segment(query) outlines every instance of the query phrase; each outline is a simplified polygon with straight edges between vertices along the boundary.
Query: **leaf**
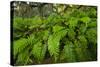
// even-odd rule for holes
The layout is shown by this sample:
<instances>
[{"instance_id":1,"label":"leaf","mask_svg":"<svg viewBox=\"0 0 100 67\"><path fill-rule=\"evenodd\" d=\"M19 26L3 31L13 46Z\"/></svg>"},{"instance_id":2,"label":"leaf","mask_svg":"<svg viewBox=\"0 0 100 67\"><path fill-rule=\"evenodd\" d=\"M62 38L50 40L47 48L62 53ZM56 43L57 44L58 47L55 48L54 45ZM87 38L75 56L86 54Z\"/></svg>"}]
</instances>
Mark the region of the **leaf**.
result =
<instances>
[{"instance_id":1,"label":"leaf","mask_svg":"<svg viewBox=\"0 0 100 67\"><path fill-rule=\"evenodd\" d=\"M88 28L90 28L97 27L97 25L96 21L94 22L88 23Z\"/></svg>"},{"instance_id":2,"label":"leaf","mask_svg":"<svg viewBox=\"0 0 100 67\"><path fill-rule=\"evenodd\" d=\"M88 29L86 32L86 35L89 42L95 44L97 43L97 31L94 27L94 29L90 28L92 29Z\"/></svg>"},{"instance_id":3,"label":"leaf","mask_svg":"<svg viewBox=\"0 0 100 67\"><path fill-rule=\"evenodd\" d=\"M70 40L74 40L76 34L73 29L69 29L68 32L69 41Z\"/></svg>"},{"instance_id":4,"label":"leaf","mask_svg":"<svg viewBox=\"0 0 100 67\"><path fill-rule=\"evenodd\" d=\"M75 48L74 44L70 41L66 41L66 43L63 50L61 54L61 58L60 56L61 60L61 61L72 62L78 61L76 60L76 56L74 48Z\"/></svg>"},{"instance_id":5,"label":"leaf","mask_svg":"<svg viewBox=\"0 0 100 67\"><path fill-rule=\"evenodd\" d=\"M88 17L82 17L80 20L85 23L91 22L89 21L92 20Z\"/></svg>"},{"instance_id":6,"label":"leaf","mask_svg":"<svg viewBox=\"0 0 100 67\"><path fill-rule=\"evenodd\" d=\"M79 35L84 34L86 33L87 27L85 24L80 24L79 29Z\"/></svg>"},{"instance_id":7,"label":"leaf","mask_svg":"<svg viewBox=\"0 0 100 67\"><path fill-rule=\"evenodd\" d=\"M14 43L13 47L14 53L13 52L14 56L14 60L15 59L17 54L21 52L27 47L28 43L27 44L27 39L23 38L21 39L20 39L16 41L14 41Z\"/></svg>"},{"instance_id":8,"label":"leaf","mask_svg":"<svg viewBox=\"0 0 100 67\"><path fill-rule=\"evenodd\" d=\"M48 41L48 48L50 55L54 57L55 59L55 63L57 61L59 54L59 44L60 46L59 42L61 39L61 38L65 36L67 32L66 28L65 30L62 30L57 32L52 35L49 36Z\"/></svg>"},{"instance_id":9,"label":"leaf","mask_svg":"<svg viewBox=\"0 0 100 67\"><path fill-rule=\"evenodd\" d=\"M77 61L90 61L91 59L91 55L87 48L82 45L82 43L77 40L74 41L75 46L75 50L77 57Z\"/></svg>"},{"instance_id":10,"label":"leaf","mask_svg":"<svg viewBox=\"0 0 100 67\"><path fill-rule=\"evenodd\" d=\"M63 26L62 26L57 25L53 26L53 31L54 33L64 28Z\"/></svg>"},{"instance_id":11,"label":"leaf","mask_svg":"<svg viewBox=\"0 0 100 67\"><path fill-rule=\"evenodd\" d=\"M16 63L18 66L18 64L23 65L25 65L29 63L32 63L32 59L31 61L30 56L28 50L24 50L24 52L21 52L18 56Z\"/></svg>"},{"instance_id":12,"label":"leaf","mask_svg":"<svg viewBox=\"0 0 100 67\"><path fill-rule=\"evenodd\" d=\"M32 51L33 57L34 55L35 61L36 59L38 63L41 63L43 60L45 56L46 50L47 49L46 44L42 44L41 42L36 42L38 43L34 44Z\"/></svg>"},{"instance_id":13,"label":"leaf","mask_svg":"<svg viewBox=\"0 0 100 67\"><path fill-rule=\"evenodd\" d=\"M80 43L81 47L82 48L87 48L88 47L87 42L87 38L86 40L85 36L81 35L79 36L78 37L79 41L81 44Z\"/></svg>"},{"instance_id":14,"label":"leaf","mask_svg":"<svg viewBox=\"0 0 100 67\"><path fill-rule=\"evenodd\" d=\"M68 22L69 24L70 29L71 28L75 28L77 26L78 20L77 18L73 17L71 17Z\"/></svg>"}]
</instances>

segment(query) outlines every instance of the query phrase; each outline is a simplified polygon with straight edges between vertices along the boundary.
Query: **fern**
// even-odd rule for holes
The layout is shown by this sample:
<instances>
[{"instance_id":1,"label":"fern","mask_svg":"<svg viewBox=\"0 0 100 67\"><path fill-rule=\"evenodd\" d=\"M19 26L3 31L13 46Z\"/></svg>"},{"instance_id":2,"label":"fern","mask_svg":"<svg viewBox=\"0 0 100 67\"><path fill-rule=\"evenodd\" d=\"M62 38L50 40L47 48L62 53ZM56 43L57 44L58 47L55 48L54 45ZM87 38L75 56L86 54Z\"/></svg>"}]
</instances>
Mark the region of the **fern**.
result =
<instances>
[{"instance_id":1,"label":"fern","mask_svg":"<svg viewBox=\"0 0 100 67\"><path fill-rule=\"evenodd\" d=\"M88 29L86 33L86 35L88 39L89 42L95 44L97 43L97 33L95 28L93 29Z\"/></svg>"},{"instance_id":2,"label":"fern","mask_svg":"<svg viewBox=\"0 0 100 67\"><path fill-rule=\"evenodd\" d=\"M17 58L16 64L24 65L32 63L32 59L31 61L30 56L28 50L25 50L18 55L18 60Z\"/></svg>"},{"instance_id":3,"label":"fern","mask_svg":"<svg viewBox=\"0 0 100 67\"><path fill-rule=\"evenodd\" d=\"M88 51L86 47L82 46L81 42L80 42L77 40L74 41L75 47L75 51L77 56L77 60L80 61L87 61L91 60L91 55L89 51Z\"/></svg>"},{"instance_id":4,"label":"fern","mask_svg":"<svg viewBox=\"0 0 100 67\"><path fill-rule=\"evenodd\" d=\"M98 27L97 26L97 24L95 20L94 22L88 23L88 28Z\"/></svg>"},{"instance_id":5,"label":"fern","mask_svg":"<svg viewBox=\"0 0 100 67\"><path fill-rule=\"evenodd\" d=\"M82 34L84 35L87 29L87 24L80 24L79 27L79 35L83 35Z\"/></svg>"},{"instance_id":6,"label":"fern","mask_svg":"<svg viewBox=\"0 0 100 67\"><path fill-rule=\"evenodd\" d=\"M13 47L14 64L16 65L20 65L35 64L48 63L69 62L86 61L96 60L97 54L97 22L96 9L95 7L91 8L92 7L87 7L76 5L78 6L70 5L64 5L60 4L62 5L58 5L54 6L53 4L53 9L54 7L58 9L57 12L51 12L51 14L50 15L41 17L42 16L37 15L32 17L32 18L14 17L13 28ZM63 7L63 10L61 10L62 8L60 7ZM45 7L47 8L47 4Z\"/></svg>"},{"instance_id":7,"label":"fern","mask_svg":"<svg viewBox=\"0 0 100 67\"><path fill-rule=\"evenodd\" d=\"M78 19L74 17L71 17L68 22L69 23L69 27L74 29L77 25L78 21Z\"/></svg>"},{"instance_id":8,"label":"fern","mask_svg":"<svg viewBox=\"0 0 100 67\"><path fill-rule=\"evenodd\" d=\"M74 40L75 38L76 33L75 33L73 29L69 29L68 32L69 41L70 40Z\"/></svg>"},{"instance_id":9,"label":"fern","mask_svg":"<svg viewBox=\"0 0 100 67\"><path fill-rule=\"evenodd\" d=\"M47 46L46 48L46 45L41 43L42 42L38 42L33 46L32 53L33 55L35 59L36 59L38 63L41 63L43 60L45 56Z\"/></svg>"},{"instance_id":10,"label":"fern","mask_svg":"<svg viewBox=\"0 0 100 67\"><path fill-rule=\"evenodd\" d=\"M82 49L83 47L84 49L88 47L87 43L87 39L82 35L80 35L79 37L78 35L79 42L82 44L80 45Z\"/></svg>"},{"instance_id":11,"label":"fern","mask_svg":"<svg viewBox=\"0 0 100 67\"><path fill-rule=\"evenodd\" d=\"M50 53L50 55L54 57L55 59L55 61L56 63L59 55L59 46L60 44L59 43L60 39L66 35L67 31L66 29L64 30L62 30L57 32L50 36L49 35L48 42L48 49Z\"/></svg>"},{"instance_id":12,"label":"fern","mask_svg":"<svg viewBox=\"0 0 100 67\"><path fill-rule=\"evenodd\" d=\"M74 44L70 41L66 41L66 43L62 52L60 56L60 60L63 61L69 62L73 62L77 61L76 58L76 56L74 48L75 48Z\"/></svg>"},{"instance_id":13,"label":"fern","mask_svg":"<svg viewBox=\"0 0 100 67\"><path fill-rule=\"evenodd\" d=\"M82 17L80 20L85 23L91 22L89 21L92 20L88 17Z\"/></svg>"},{"instance_id":14,"label":"fern","mask_svg":"<svg viewBox=\"0 0 100 67\"><path fill-rule=\"evenodd\" d=\"M64 28L64 27L58 25L54 25L56 26L53 26L53 31L54 33Z\"/></svg>"},{"instance_id":15,"label":"fern","mask_svg":"<svg viewBox=\"0 0 100 67\"><path fill-rule=\"evenodd\" d=\"M23 38L21 39L20 39L16 41L14 41L13 49L14 51L13 56L14 54L14 59L15 59L17 54L21 52L21 51L25 49L25 48L28 44L27 43L27 39Z\"/></svg>"}]
</instances>

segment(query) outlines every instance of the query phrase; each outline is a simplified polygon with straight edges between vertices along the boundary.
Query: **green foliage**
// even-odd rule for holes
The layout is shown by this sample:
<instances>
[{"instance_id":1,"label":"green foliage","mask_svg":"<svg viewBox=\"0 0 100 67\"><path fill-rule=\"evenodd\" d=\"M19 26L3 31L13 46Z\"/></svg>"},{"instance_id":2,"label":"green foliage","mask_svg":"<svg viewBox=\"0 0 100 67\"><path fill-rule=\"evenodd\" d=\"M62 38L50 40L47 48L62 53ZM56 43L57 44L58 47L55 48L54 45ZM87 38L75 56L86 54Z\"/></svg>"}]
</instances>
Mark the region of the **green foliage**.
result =
<instances>
[{"instance_id":1,"label":"green foliage","mask_svg":"<svg viewBox=\"0 0 100 67\"><path fill-rule=\"evenodd\" d=\"M56 25L54 26L53 27L53 31L54 33L64 28L64 27Z\"/></svg>"},{"instance_id":2,"label":"green foliage","mask_svg":"<svg viewBox=\"0 0 100 67\"><path fill-rule=\"evenodd\" d=\"M55 61L56 63L59 55L59 46L60 46L59 42L61 39L62 38L66 35L67 31L66 29L64 30L62 30L57 32L50 36L49 35L48 42L48 49L50 53L50 55L54 57Z\"/></svg>"},{"instance_id":3,"label":"green foliage","mask_svg":"<svg viewBox=\"0 0 100 67\"><path fill-rule=\"evenodd\" d=\"M80 20L85 23L88 23L90 20L90 18L88 17L82 17Z\"/></svg>"},{"instance_id":4,"label":"green foliage","mask_svg":"<svg viewBox=\"0 0 100 67\"><path fill-rule=\"evenodd\" d=\"M35 61L36 59L38 63L41 63L43 61L46 51L47 48L46 45L41 43L42 42L36 42L38 43L34 44L32 51L33 57L34 55Z\"/></svg>"},{"instance_id":5,"label":"green foliage","mask_svg":"<svg viewBox=\"0 0 100 67\"><path fill-rule=\"evenodd\" d=\"M86 40L85 36L81 35L79 36L78 37L79 41L81 44L82 49L83 48L87 48L87 38Z\"/></svg>"},{"instance_id":6,"label":"green foliage","mask_svg":"<svg viewBox=\"0 0 100 67\"><path fill-rule=\"evenodd\" d=\"M61 54L60 60L63 61L69 62L73 62L77 61L76 58L76 56L74 48L75 48L73 43L69 41L67 41Z\"/></svg>"},{"instance_id":7,"label":"green foliage","mask_svg":"<svg viewBox=\"0 0 100 67\"><path fill-rule=\"evenodd\" d=\"M75 38L76 33L75 33L73 29L69 29L68 32L69 41L70 40L74 40Z\"/></svg>"},{"instance_id":8,"label":"green foliage","mask_svg":"<svg viewBox=\"0 0 100 67\"><path fill-rule=\"evenodd\" d=\"M26 41L28 39L23 38L21 39L20 39L16 41L14 41L14 45L13 48L14 52L13 55L14 53L14 58L17 58L15 56L26 48L24 47L28 47L26 46L28 45Z\"/></svg>"},{"instance_id":9,"label":"green foliage","mask_svg":"<svg viewBox=\"0 0 100 67\"><path fill-rule=\"evenodd\" d=\"M97 36L96 38L97 34L96 29L94 28L92 29L88 29L86 33L87 38L90 43L92 43L96 44L97 42Z\"/></svg>"},{"instance_id":10,"label":"green foliage","mask_svg":"<svg viewBox=\"0 0 100 67\"><path fill-rule=\"evenodd\" d=\"M16 64L18 64L25 65L29 63L29 64L32 63L32 59L31 61L30 56L28 50L26 50L24 51L18 55L18 61L17 59Z\"/></svg>"},{"instance_id":11,"label":"green foliage","mask_svg":"<svg viewBox=\"0 0 100 67\"><path fill-rule=\"evenodd\" d=\"M58 12L53 12L48 16L47 17L35 16L32 18L26 18L18 17L14 17L13 28L13 48L13 54L15 63L13 64L18 65L36 64L46 63L50 60L49 64L50 63L69 62L88 61L96 60L97 54L97 24L96 9L95 7L77 6L69 5L67 9L66 6L67 5L58 5L60 6ZM54 6L57 7L59 6ZM62 9L60 8L63 7ZM65 12L62 12L63 11Z\"/></svg>"},{"instance_id":12,"label":"green foliage","mask_svg":"<svg viewBox=\"0 0 100 67\"><path fill-rule=\"evenodd\" d=\"M77 27L78 19L74 17L71 17L68 22L69 23L69 27L72 29L73 27L74 29L76 25Z\"/></svg>"}]
</instances>

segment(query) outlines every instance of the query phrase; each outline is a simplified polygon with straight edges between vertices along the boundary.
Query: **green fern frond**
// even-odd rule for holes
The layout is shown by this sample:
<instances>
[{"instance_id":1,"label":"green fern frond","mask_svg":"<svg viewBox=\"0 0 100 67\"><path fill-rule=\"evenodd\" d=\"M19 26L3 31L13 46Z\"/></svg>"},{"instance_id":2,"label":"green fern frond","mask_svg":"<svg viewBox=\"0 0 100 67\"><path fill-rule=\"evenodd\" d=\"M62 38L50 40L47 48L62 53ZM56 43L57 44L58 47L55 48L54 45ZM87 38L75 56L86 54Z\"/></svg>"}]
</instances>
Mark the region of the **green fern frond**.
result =
<instances>
[{"instance_id":1,"label":"green fern frond","mask_svg":"<svg viewBox=\"0 0 100 67\"><path fill-rule=\"evenodd\" d=\"M16 64L25 65L31 63L32 63L32 59L31 61L30 56L28 50L25 50L19 54L17 59Z\"/></svg>"},{"instance_id":2,"label":"green fern frond","mask_svg":"<svg viewBox=\"0 0 100 67\"><path fill-rule=\"evenodd\" d=\"M88 17L82 17L80 20L85 23L89 23L91 19Z\"/></svg>"},{"instance_id":3,"label":"green fern frond","mask_svg":"<svg viewBox=\"0 0 100 67\"><path fill-rule=\"evenodd\" d=\"M68 22L69 24L70 29L71 28L75 28L76 27L78 23L78 19L74 17L71 17Z\"/></svg>"},{"instance_id":4,"label":"green fern frond","mask_svg":"<svg viewBox=\"0 0 100 67\"><path fill-rule=\"evenodd\" d=\"M93 28L89 29L88 29L86 33L87 38L90 43L96 44L97 42L97 31L96 33L97 30L95 28L91 29Z\"/></svg>"},{"instance_id":5,"label":"green fern frond","mask_svg":"<svg viewBox=\"0 0 100 67\"><path fill-rule=\"evenodd\" d=\"M86 36L81 35L79 36L78 37L79 41L81 44L80 43L81 48L87 48L88 47L87 40L85 37Z\"/></svg>"},{"instance_id":6,"label":"green fern frond","mask_svg":"<svg viewBox=\"0 0 100 67\"><path fill-rule=\"evenodd\" d=\"M28 44L27 45L27 40L28 39L22 38L16 41L14 41L13 49L14 51L13 55L14 53L14 58L15 58L17 54L23 51L24 48L25 50L25 48Z\"/></svg>"},{"instance_id":7,"label":"green fern frond","mask_svg":"<svg viewBox=\"0 0 100 67\"><path fill-rule=\"evenodd\" d=\"M88 28L98 27L97 26L97 24L95 20L94 22L88 23Z\"/></svg>"},{"instance_id":8,"label":"green fern frond","mask_svg":"<svg viewBox=\"0 0 100 67\"><path fill-rule=\"evenodd\" d=\"M60 39L66 35L67 31L66 29L64 30L62 30L57 32L52 35L50 35L50 37L48 39L48 48L50 55L54 57L55 59L55 63L57 61L59 54L59 46L60 44L59 43Z\"/></svg>"},{"instance_id":9,"label":"green fern frond","mask_svg":"<svg viewBox=\"0 0 100 67\"><path fill-rule=\"evenodd\" d=\"M77 57L77 61L87 61L91 60L91 55L87 48L81 45L83 44L77 40L74 41L75 46L75 50Z\"/></svg>"},{"instance_id":10,"label":"green fern frond","mask_svg":"<svg viewBox=\"0 0 100 67\"><path fill-rule=\"evenodd\" d=\"M81 24L79 28L79 35L83 35L82 34L84 35L86 33L87 27L85 24Z\"/></svg>"},{"instance_id":11,"label":"green fern frond","mask_svg":"<svg viewBox=\"0 0 100 67\"><path fill-rule=\"evenodd\" d=\"M54 33L64 28L63 26L62 26L57 25L53 26L53 31Z\"/></svg>"},{"instance_id":12,"label":"green fern frond","mask_svg":"<svg viewBox=\"0 0 100 67\"><path fill-rule=\"evenodd\" d=\"M42 44L41 42L36 42L38 43L34 44L32 51L32 53L34 57L37 61L39 63L41 63L43 60L44 59L47 47L46 44Z\"/></svg>"},{"instance_id":13,"label":"green fern frond","mask_svg":"<svg viewBox=\"0 0 100 67\"><path fill-rule=\"evenodd\" d=\"M68 36L70 40L74 40L75 38L76 33L75 33L73 29L69 29L68 32Z\"/></svg>"},{"instance_id":14,"label":"green fern frond","mask_svg":"<svg viewBox=\"0 0 100 67\"><path fill-rule=\"evenodd\" d=\"M60 58L61 61L72 62L78 61L76 59L76 56L74 48L75 48L74 44L70 41L66 41L66 43L62 52Z\"/></svg>"}]
</instances>

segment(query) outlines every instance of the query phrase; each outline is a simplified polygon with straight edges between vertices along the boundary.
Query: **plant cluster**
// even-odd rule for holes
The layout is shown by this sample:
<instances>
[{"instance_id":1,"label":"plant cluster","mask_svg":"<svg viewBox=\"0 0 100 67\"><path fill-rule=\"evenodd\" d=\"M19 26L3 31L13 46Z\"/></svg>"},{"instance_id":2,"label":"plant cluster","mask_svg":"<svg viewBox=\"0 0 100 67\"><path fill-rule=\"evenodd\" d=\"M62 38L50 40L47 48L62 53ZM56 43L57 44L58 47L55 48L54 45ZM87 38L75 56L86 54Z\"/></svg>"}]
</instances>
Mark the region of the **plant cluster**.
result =
<instances>
[{"instance_id":1,"label":"plant cluster","mask_svg":"<svg viewBox=\"0 0 100 67\"><path fill-rule=\"evenodd\" d=\"M62 11L62 14L54 13L50 14L48 17L40 19L42 18L39 16L35 16L32 18L26 18L18 17L14 17L13 22L13 51L14 49L13 53L14 65L24 65L31 64L56 63L74 62L87 61L95 61L97 58L97 23L96 8L94 7L82 7L79 9L75 7L71 7L73 8L68 8L68 9L64 14Z\"/></svg>"}]
</instances>

